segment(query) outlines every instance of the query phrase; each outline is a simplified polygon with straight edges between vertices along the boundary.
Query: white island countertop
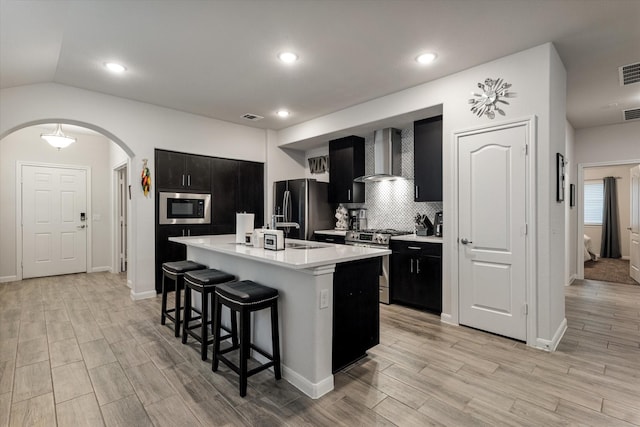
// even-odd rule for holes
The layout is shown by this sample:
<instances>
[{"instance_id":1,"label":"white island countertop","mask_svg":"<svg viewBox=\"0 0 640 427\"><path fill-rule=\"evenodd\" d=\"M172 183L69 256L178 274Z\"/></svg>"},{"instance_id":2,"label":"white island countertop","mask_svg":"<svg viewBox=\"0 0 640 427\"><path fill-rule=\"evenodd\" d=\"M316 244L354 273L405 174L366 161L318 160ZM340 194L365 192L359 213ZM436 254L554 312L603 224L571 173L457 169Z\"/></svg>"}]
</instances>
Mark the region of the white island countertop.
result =
<instances>
[{"instance_id":1,"label":"white island countertop","mask_svg":"<svg viewBox=\"0 0 640 427\"><path fill-rule=\"evenodd\" d=\"M208 236L170 237L170 241L225 254L296 270L312 268L351 261L382 256L391 254L390 250L382 249L307 241L292 239L286 239L285 244L290 245L298 245L298 248L289 247L282 250L276 251L235 243L235 235L206 235Z\"/></svg>"}]
</instances>

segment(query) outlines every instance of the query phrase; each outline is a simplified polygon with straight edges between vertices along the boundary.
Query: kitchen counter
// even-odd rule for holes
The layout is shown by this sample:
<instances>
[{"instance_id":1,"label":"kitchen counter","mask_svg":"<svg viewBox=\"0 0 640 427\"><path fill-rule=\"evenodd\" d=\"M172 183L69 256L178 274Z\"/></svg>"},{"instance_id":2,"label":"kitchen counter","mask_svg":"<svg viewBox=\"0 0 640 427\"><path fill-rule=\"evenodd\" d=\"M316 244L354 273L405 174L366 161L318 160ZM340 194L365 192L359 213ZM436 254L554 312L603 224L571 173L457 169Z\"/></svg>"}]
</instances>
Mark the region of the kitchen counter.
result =
<instances>
[{"instance_id":1,"label":"kitchen counter","mask_svg":"<svg viewBox=\"0 0 640 427\"><path fill-rule=\"evenodd\" d=\"M342 236L346 236L346 234L347 230L342 230L331 229L327 230L317 230L313 232L317 234L329 235Z\"/></svg>"},{"instance_id":2,"label":"kitchen counter","mask_svg":"<svg viewBox=\"0 0 640 427\"><path fill-rule=\"evenodd\" d=\"M334 312L343 301L338 294L357 295L361 290L373 293L373 309L377 308L378 280L377 268L368 268L367 272L373 271L370 280L350 270L375 261L376 257L391 254L390 250L369 248L287 239L286 242L314 247L299 249L288 248L277 252L235 243L235 234L212 236L173 237L169 240L187 245L187 258L237 276L239 280L251 280L279 290L279 324L283 378L312 398L318 398L333 389L334 326L341 329L355 328L350 342L358 342L360 324L347 322L334 325ZM270 314L268 309L253 314L253 339L255 344L271 353ZM223 310L223 324L229 325L230 320L227 310ZM374 311L374 326L379 326L378 311ZM336 279L343 277L359 277L359 281ZM348 286L359 286L357 293L350 292ZM261 356L255 352L252 356L261 361ZM334 311L334 296L339 300ZM378 342L377 331L374 344ZM195 299L197 307L200 299ZM338 346L335 351L342 350Z\"/></svg>"},{"instance_id":3,"label":"kitchen counter","mask_svg":"<svg viewBox=\"0 0 640 427\"><path fill-rule=\"evenodd\" d=\"M412 242L437 243L442 244L442 237L430 236L418 236L415 234L410 234L406 235L396 236L391 237L391 240L407 241Z\"/></svg>"}]
</instances>

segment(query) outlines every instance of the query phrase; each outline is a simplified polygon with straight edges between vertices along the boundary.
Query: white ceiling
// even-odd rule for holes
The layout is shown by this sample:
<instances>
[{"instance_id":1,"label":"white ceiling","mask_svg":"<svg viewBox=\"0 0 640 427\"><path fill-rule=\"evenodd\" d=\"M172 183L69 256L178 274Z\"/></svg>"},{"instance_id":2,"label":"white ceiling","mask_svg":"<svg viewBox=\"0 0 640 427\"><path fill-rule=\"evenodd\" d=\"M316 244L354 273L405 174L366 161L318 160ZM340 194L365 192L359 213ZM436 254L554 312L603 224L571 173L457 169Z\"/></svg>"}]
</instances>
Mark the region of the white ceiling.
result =
<instances>
[{"instance_id":1,"label":"white ceiling","mask_svg":"<svg viewBox=\"0 0 640 427\"><path fill-rule=\"evenodd\" d=\"M623 122L621 109L640 106L640 84L620 87L617 67L640 61L640 0L265 0L153 1L139 0L101 1L46 1L0 0L0 88L44 82L55 82L242 124L277 130L375 98L445 76L549 41L555 44L568 72L568 120L577 128ZM284 49L298 52L301 61L291 66L282 65L275 56ZM420 66L413 60L419 52L436 51L439 59L429 67ZM104 61L120 61L129 69L123 76L105 72ZM277 109L288 108L293 114L285 120L274 116ZM266 117L253 123L240 117L247 112Z\"/></svg>"}]
</instances>

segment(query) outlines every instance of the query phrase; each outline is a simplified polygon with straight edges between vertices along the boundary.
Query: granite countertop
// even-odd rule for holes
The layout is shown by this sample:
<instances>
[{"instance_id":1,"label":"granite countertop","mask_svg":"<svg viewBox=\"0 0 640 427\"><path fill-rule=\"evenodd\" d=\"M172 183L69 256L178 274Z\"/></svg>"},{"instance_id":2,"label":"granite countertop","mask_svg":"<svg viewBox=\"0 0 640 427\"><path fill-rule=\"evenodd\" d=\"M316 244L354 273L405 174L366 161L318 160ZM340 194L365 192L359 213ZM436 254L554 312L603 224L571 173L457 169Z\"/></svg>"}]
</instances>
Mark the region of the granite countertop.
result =
<instances>
[{"instance_id":1,"label":"granite countertop","mask_svg":"<svg viewBox=\"0 0 640 427\"><path fill-rule=\"evenodd\" d=\"M436 243L442 244L442 237L430 236L418 236L415 234L410 234L406 235L396 236L391 237L391 240L408 241L413 242Z\"/></svg>"},{"instance_id":2,"label":"granite countertop","mask_svg":"<svg viewBox=\"0 0 640 427\"><path fill-rule=\"evenodd\" d=\"M277 251L269 250L235 243L235 235L216 235L212 236L172 237L168 240L178 243L215 252L279 266L295 270L319 267L329 265L351 261L382 256L391 254L390 250L386 249L368 248L357 246L352 246L291 239L286 239L286 244L297 244L302 248L287 248Z\"/></svg>"},{"instance_id":3,"label":"granite countertop","mask_svg":"<svg viewBox=\"0 0 640 427\"><path fill-rule=\"evenodd\" d=\"M327 235L346 236L346 234L347 230L342 230L331 229L327 230L317 230L313 233Z\"/></svg>"}]
</instances>

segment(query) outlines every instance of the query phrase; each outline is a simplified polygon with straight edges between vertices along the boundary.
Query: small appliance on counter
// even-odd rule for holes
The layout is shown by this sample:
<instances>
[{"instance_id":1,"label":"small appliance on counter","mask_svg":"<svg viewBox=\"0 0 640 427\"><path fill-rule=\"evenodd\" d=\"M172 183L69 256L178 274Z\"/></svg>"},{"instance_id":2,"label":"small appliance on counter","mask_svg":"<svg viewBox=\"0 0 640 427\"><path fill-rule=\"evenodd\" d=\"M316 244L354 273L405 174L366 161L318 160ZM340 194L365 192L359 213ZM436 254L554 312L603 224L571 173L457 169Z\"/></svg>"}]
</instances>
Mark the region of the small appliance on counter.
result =
<instances>
[{"instance_id":1,"label":"small appliance on counter","mask_svg":"<svg viewBox=\"0 0 640 427\"><path fill-rule=\"evenodd\" d=\"M264 249L273 250L283 250L286 248L284 247L285 241L284 232L281 230L265 230L264 235Z\"/></svg>"},{"instance_id":2,"label":"small appliance on counter","mask_svg":"<svg viewBox=\"0 0 640 427\"><path fill-rule=\"evenodd\" d=\"M349 209L349 230L355 231L367 229L367 210L363 208L356 208L354 209Z\"/></svg>"},{"instance_id":3,"label":"small appliance on counter","mask_svg":"<svg viewBox=\"0 0 640 427\"><path fill-rule=\"evenodd\" d=\"M254 227L254 213L236 213L236 238L235 242L238 244L246 244L246 234L252 232Z\"/></svg>"},{"instance_id":4,"label":"small appliance on counter","mask_svg":"<svg viewBox=\"0 0 640 427\"><path fill-rule=\"evenodd\" d=\"M438 237L442 237L443 235L443 213L444 212L440 211L436 212L434 222L435 232L435 236Z\"/></svg>"}]
</instances>

